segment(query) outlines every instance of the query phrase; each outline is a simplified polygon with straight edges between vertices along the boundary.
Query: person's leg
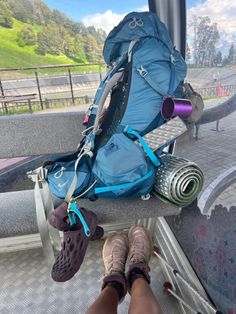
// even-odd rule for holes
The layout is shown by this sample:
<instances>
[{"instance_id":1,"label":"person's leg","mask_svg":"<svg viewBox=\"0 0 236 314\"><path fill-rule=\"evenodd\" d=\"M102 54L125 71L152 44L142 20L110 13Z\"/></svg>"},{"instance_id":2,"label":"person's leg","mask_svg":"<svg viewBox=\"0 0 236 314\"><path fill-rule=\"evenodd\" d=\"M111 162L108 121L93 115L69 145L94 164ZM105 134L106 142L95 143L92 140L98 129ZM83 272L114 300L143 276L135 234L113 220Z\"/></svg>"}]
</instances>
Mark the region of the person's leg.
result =
<instances>
[{"instance_id":1,"label":"person's leg","mask_svg":"<svg viewBox=\"0 0 236 314\"><path fill-rule=\"evenodd\" d=\"M119 296L116 290L116 289L111 286L106 286L100 293L98 297L85 314L116 314L117 312L117 308L119 301Z\"/></svg>"},{"instance_id":2,"label":"person's leg","mask_svg":"<svg viewBox=\"0 0 236 314\"><path fill-rule=\"evenodd\" d=\"M162 314L161 309L150 287L150 278L149 273L150 269L148 265L151 256L152 250L152 243L146 229L140 226L135 226L130 229L128 237L129 241L129 266L127 276L127 280L129 291L131 295L131 301L129 309L129 314L141 314L145 313L154 314Z\"/></svg>"},{"instance_id":3,"label":"person's leg","mask_svg":"<svg viewBox=\"0 0 236 314\"><path fill-rule=\"evenodd\" d=\"M127 257L128 251L128 241L127 236L120 234L115 234L106 239L103 249L103 258L105 269L105 275L103 281L102 290L100 294L93 304L91 305L86 314L117 314L117 309L118 304L122 301L126 294L127 290L126 280L124 272L125 272L125 265Z\"/></svg>"},{"instance_id":4,"label":"person's leg","mask_svg":"<svg viewBox=\"0 0 236 314\"><path fill-rule=\"evenodd\" d=\"M129 314L141 314L145 313L152 314L161 314L162 312L160 307L152 291L148 282L143 278L137 278L133 283L131 289L131 301L129 309Z\"/></svg>"}]
</instances>

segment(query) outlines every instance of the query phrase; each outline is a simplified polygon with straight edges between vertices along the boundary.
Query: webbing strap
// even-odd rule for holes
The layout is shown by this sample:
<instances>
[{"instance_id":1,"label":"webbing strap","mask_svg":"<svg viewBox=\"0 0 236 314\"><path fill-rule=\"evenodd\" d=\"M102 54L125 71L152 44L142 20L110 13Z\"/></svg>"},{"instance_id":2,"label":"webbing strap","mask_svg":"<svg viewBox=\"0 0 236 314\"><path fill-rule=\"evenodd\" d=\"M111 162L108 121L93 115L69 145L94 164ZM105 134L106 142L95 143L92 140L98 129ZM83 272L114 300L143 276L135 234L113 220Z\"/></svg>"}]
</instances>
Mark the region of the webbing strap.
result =
<instances>
[{"instance_id":1,"label":"webbing strap","mask_svg":"<svg viewBox=\"0 0 236 314\"><path fill-rule=\"evenodd\" d=\"M170 71L170 80L169 84L168 95L173 95L174 91L175 75L175 68L174 64L175 60L172 54L171 56Z\"/></svg>"},{"instance_id":2,"label":"webbing strap","mask_svg":"<svg viewBox=\"0 0 236 314\"><path fill-rule=\"evenodd\" d=\"M139 42L139 39L135 39L131 41L128 48L128 62L130 62L132 58L132 53L133 47L137 44L135 43Z\"/></svg>"},{"instance_id":3,"label":"webbing strap","mask_svg":"<svg viewBox=\"0 0 236 314\"><path fill-rule=\"evenodd\" d=\"M54 210L54 206L50 190L48 184L45 179L41 182L42 186L42 189L44 201L45 207L44 205L46 216L47 217L48 217L50 213ZM52 244L53 242L53 247L56 251L60 251L61 249L61 240L60 235L58 230L53 227L49 224L48 225L49 233L51 238Z\"/></svg>"},{"instance_id":4,"label":"webbing strap","mask_svg":"<svg viewBox=\"0 0 236 314\"><path fill-rule=\"evenodd\" d=\"M168 93L162 90L158 85L151 77L148 71L142 66L139 68L137 68L138 73L139 71L140 76L144 78L147 83L158 93L162 96L167 96L168 94Z\"/></svg>"},{"instance_id":5,"label":"webbing strap","mask_svg":"<svg viewBox=\"0 0 236 314\"><path fill-rule=\"evenodd\" d=\"M94 124L93 134L95 135L99 128L99 122L105 102L108 96L108 95L112 89L117 83L119 81L123 74L123 71L119 71L113 75L107 82L99 101L98 106L96 117Z\"/></svg>"},{"instance_id":6,"label":"webbing strap","mask_svg":"<svg viewBox=\"0 0 236 314\"><path fill-rule=\"evenodd\" d=\"M48 263L49 267L51 267L55 260L54 253L52 245L50 238L50 236L45 210L40 189L39 182L40 181L36 180L35 185L34 196L35 194L36 213L38 228L40 235L41 238L44 255Z\"/></svg>"},{"instance_id":7,"label":"webbing strap","mask_svg":"<svg viewBox=\"0 0 236 314\"><path fill-rule=\"evenodd\" d=\"M153 169L151 169L146 175L139 179L134 181L135 182L121 184L112 186L108 186L104 187L95 188L95 194L97 194L107 192L114 191L122 189L126 189L131 188L139 183L140 183L146 180L154 174L155 170Z\"/></svg>"},{"instance_id":8,"label":"webbing strap","mask_svg":"<svg viewBox=\"0 0 236 314\"><path fill-rule=\"evenodd\" d=\"M77 168L81 159L85 154L86 153L81 153L78 157L78 158L75 163L74 172L74 176L72 180L72 182L69 188L65 197L65 202L69 203L72 196L76 187L78 181L77 172Z\"/></svg>"},{"instance_id":9,"label":"webbing strap","mask_svg":"<svg viewBox=\"0 0 236 314\"><path fill-rule=\"evenodd\" d=\"M142 146L142 147L148 156L155 166L159 166L161 164L158 158L153 152L152 150L147 143L140 134L131 128L127 126L124 131L124 133L130 134L135 136L139 141Z\"/></svg>"},{"instance_id":10,"label":"webbing strap","mask_svg":"<svg viewBox=\"0 0 236 314\"><path fill-rule=\"evenodd\" d=\"M47 182L42 174L43 172L43 168L39 168L32 172L28 173L28 175L32 180L35 184L34 194L35 198L36 214L38 229L42 243L43 251L46 259L48 263L49 267L51 267L55 260L54 253L54 249L59 251L61 247L61 242L60 238L59 231L55 229L47 223L47 217L52 210L54 210L53 200L52 199ZM39 188L41 183L42 188L43 189Z\"/></svg>"}]
</instances>

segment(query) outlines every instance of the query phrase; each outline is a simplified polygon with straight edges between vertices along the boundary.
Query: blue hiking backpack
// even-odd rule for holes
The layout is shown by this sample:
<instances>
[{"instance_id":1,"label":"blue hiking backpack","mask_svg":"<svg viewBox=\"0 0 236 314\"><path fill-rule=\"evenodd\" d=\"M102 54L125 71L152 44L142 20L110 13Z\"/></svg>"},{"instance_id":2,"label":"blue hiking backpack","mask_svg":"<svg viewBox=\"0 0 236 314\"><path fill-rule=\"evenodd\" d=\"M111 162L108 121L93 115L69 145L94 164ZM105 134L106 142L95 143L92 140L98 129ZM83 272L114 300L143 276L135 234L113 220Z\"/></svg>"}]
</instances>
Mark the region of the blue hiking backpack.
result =
<instances>
[{"instance_id":1,"label":"blue hiking backpack","mask_svg":"<svg viewBox=\"0 0 236 314\"><path fill-rule=\"evenodd\" d=\"M89 116L87 128L84 132L84 137L80 143L76 152L54 161L45 163L43 167L44 178L48 184L50 190L53 194L69 203L72 197L85 197L93 200L98 197L115 198L122 198L143 196L150 192L154 184L156 168L160 163L158 155L154 154L142 137L165 122L160 113L163 98L167 96L182 97L182 86L186 73L186 64L179 52L175 49L165 26L154 13L146 12L131 12L110 33L105 41L103 53L105 61L109 68L96 93L94 101L89 110Z\"/></svg>"}]
</instances>

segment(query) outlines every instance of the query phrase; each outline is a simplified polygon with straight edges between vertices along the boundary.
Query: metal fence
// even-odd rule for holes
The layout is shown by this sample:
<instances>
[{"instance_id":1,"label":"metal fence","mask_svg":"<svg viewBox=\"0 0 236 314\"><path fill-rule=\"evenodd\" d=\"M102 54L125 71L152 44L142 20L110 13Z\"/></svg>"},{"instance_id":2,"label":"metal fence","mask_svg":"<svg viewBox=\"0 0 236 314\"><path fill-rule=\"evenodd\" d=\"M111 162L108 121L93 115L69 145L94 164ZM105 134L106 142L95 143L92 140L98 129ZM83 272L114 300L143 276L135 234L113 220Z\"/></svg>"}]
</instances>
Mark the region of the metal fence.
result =
<instances>
[{"instance_id":1,"label":"metal fence","mask_svg":"<svg viewBox=\"0 0 236 314\"><path fill-rule=\"evenodd\" d=\"M76 64L74 65L66 65L48 66L21 68L0 68L0 114L30 112L51 108L63 107L72 105L87 104L92 101L98 86L106 70L105 64ZM229 96L236 93L236 85L227 85L223 86L218 81L218 85L213 87L197 88L196 90L205 98L212 97ZM35 96L30 97L31 94Z\"/></svg>"},{"instance_id":2,"label":"metal fence","mask_svg":"<svg viewBox=\"0 0 236 314\"><path fill-rule=\"evenodd\" d=\"M83 65L70 65L48 66L25 68L0 69L0 102L2 105L0 108L0 113L11 113L11 110L27 111L31 112L34 108L43 109L47 108L53 105L59 106L63 105L75 105L88 102L93 97L101 79L106 70L104 64L89 64ZM29 101L28 102L29 95L36 95ZM9 101L9 96L12 101Z\"/></svg>"},{"instance_id":3,"label":"metal fence","mask_svg":"<svg viewBox=\"0 0 236 314\"><path fill-rule=\"evenodd\" d=\"M201 88L197 88L196 91L201 94L203 98L210 97L217 97L230 96L236 93L236 85L224 85L218 84L218 86L212 87Z\"/></svg>"}]
</instances>

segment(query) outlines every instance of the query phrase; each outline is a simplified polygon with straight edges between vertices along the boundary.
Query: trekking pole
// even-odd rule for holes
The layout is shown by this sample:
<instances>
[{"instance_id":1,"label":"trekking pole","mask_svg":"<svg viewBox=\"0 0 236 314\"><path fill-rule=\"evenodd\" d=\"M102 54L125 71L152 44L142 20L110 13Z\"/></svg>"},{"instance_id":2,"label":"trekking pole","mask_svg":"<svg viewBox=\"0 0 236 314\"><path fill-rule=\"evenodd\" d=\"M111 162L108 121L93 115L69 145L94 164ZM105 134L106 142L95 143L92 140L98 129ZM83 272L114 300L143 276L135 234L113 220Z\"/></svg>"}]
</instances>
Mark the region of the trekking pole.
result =
<instances>
[{"instance_id":1,"label":"trekking pole","mask_svg":"<svg viewBox=\"0 0 236 314\"><path fill-rule=\"evenodd\" d=\"M169 282L165 282L163 286L164 288L164 292L168 293L172 295L174 297L183 305L192 312L196 314L201 314L200 312L194 309L180 297L174 292L173 293L172 286Z\"/></svg>"},{"instance_id":2,"label":"trekking pole","mask_svg":"<svg viewBox=\"0 0 236 314\"><path fill-rule=\"evenodd\" d=\"M187 286L187 287L194 295L198 297L201 302L209 308L210 308L211 311L213 311L213 313L218 313L215 308L211 305L209 303L196 289L197 288L194 288L181 276L179 272L170 265L169 264L158 252L157 249L154 249L154 255L161 260L161 261L175 276L177 278L183 283Z\"/></svg>"}]
</instances>

